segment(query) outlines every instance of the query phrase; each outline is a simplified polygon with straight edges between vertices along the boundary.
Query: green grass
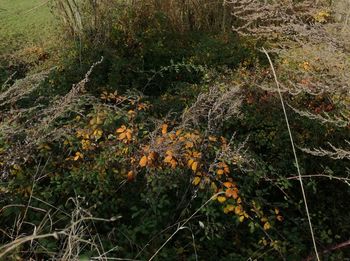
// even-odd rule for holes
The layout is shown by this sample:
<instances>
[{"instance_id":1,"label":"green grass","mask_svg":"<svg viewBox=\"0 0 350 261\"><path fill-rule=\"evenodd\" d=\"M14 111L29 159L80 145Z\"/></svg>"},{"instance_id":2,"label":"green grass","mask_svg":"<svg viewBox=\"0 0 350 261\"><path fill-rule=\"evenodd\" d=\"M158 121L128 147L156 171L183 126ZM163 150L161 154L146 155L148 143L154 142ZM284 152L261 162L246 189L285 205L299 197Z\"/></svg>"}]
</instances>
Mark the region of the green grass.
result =
<instances>
[{"instance_id":1,"label":"green grass","mask_svg":"<svg viewBox=\"0 0 350 261\"><path fill-rule=\"evenodd\" d=\"M0 53L4 53L14 51L27 46L36 45L45 46L55 30L54 23L55 25L55 20L50 10L50 1L44 0L0 0Z\"/></svg>"}]
</instances>

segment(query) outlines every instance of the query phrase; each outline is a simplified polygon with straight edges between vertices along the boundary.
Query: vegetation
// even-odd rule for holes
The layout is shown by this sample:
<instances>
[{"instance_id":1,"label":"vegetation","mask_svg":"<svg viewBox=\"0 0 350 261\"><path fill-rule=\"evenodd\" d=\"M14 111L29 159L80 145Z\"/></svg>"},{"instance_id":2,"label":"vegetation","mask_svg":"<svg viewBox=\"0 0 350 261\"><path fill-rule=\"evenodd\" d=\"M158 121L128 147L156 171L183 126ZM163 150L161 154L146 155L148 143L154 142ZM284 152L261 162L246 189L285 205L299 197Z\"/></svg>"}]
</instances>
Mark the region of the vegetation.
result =
<instances>
[{"instance_id":1,"label":"vegetation","mask_svg":"<svg viewBox=\"0 0 350 261\"><path fill-rule=\"evenodd\" d=\"M0 30L1 39L10 34L15 43L1 42L0 95L0 260L289 260L345 260L350 254L349 170L350 166L349 131L350 29L346 2L313 1L207 0L151 0L133 1L121 0L81 1L73 0L39 1L29 7L27 1L0 1L0 10L15 7L26 13L37 12L36 21L48 26L44 33L33 27L25 31L19 21L11 25L10 16L2 17L7 26ZM36 22L33 17L20 22L27 25ZM20 43L23 38L32 39L26 44Z\"/></svg>"}]
</instances>

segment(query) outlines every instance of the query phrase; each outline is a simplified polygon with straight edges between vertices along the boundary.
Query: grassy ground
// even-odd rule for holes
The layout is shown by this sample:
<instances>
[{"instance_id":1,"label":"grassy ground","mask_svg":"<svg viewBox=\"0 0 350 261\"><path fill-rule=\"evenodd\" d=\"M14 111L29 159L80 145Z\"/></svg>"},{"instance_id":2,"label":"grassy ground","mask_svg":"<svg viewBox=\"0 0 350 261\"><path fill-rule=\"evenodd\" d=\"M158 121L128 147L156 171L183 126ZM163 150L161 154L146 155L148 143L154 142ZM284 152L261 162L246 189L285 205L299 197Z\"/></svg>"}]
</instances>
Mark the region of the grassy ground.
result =
<instances>
[{"instance_id":1,"label":"grassy ground","mask_svg":"<svg viewBox=\"0 0 350 261\"><path fill-rule=\"evenodd\" d=\"M20 48L35 45L46 46L49 41L49 37L54 31L54 17L50 11L50 1L46 0L0 0L0 53L5 53L17 50Z\"/></svg>"}]
</instances>

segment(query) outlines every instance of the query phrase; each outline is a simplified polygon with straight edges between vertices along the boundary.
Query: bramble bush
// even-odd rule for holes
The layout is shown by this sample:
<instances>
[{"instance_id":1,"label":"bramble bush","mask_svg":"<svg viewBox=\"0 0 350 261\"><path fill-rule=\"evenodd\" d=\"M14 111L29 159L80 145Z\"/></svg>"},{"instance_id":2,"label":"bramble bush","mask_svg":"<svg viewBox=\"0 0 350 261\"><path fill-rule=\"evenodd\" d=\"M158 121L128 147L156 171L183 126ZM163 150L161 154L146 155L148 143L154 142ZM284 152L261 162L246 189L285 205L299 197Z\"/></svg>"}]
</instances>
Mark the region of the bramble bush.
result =
<instances>
[{"instance_id":1,"label":"bramble bush","mask_svg":"<svg viewBox=\"0 0 350 261\"><path fill-rule=\"evenodd\" d=\"M346 146L349 136L347 80L348 54L337 31L328 29L338 25L333 14L324 3L309 5L309 0L283 6L265 2L261 14L254 13L262 1L228 1L223 14L216 4L212 11L222 15L210 21L205 4L193 14L193 6L186 2L183 11L180 6L155 5L157 1L143 1L140 6L126 5L123 10L111 0L91 9L90 2L77 11L87 27L66 24L71 31L66 35L67 47L60 55L62 59L56 68L4 85L0 97L0 168L1 172L0 195L0 258L23 260L107 260L113 258L140 260L314 260L314 253L297 172L279 95L275 88L274 75L264 55L258 50L262 45L274 52L273 60L297 151L319 255L330 260L342 260L348 256L349 221L349 156ZM330 35L334 41L331 48L314 42L316 38L329 39ZM310 34L301 34L300 39L289 38L300 30L319 32L310 40ZM184 14L180 19L173 15L181 9ZM224 18L232 6L233 18ZM247 26L240 27L243 21L254 21ZM185 19L195 16L195 23ZM105 3L111 12L105 13ZM235 33L228 31L233 24ZM299 27L306 22L309 27Z\"/></svg>"}]
</instances>

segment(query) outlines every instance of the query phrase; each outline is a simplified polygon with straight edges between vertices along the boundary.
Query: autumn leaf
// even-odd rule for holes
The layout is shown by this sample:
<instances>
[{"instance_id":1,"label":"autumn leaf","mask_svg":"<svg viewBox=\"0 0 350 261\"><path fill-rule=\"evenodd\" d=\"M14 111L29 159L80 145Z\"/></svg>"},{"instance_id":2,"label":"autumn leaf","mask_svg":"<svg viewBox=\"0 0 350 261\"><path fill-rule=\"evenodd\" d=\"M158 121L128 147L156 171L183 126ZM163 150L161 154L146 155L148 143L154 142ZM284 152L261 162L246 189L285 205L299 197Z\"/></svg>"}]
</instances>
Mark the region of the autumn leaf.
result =
<instances>
[{"instance_id":1,"label":"autumn leaf","mask_svg":"<svg viewBox=\"0 0 350 261\"><path fill-rule=\"evenodd\" d=\"M161 131L164 136L166 134L168 129L168 125L167 124L163 124L162 126L162 130Z\"/></svg>"},{"instance_id":2,"label":"autumn leaf","mask_svg":"<svg viewBox=\"0 0 350 261\"><path fill-rule=\"evenodd\" d=\"M196 171L198 166L198 162L194 161L191 167L192 170L195 171Z\"/></svg>"},{"instance_id":3,"label":"autumn leaf","mask_svg":"<svg viewBox=\"0 0 350 261\"><path fill-rule=\"evenodd\" d=\"M147 164L147 156L143 156L140 160L139 164L141 167L145 167Z\"/></svg>"},{"instance_id":4,"label":"autumn leaf","mask_svg":"<svg viewBox=\"0 0 350 261\"><path fill-rule=\"evenodd\" d=\"M80 159L80 158L83 159L83 154L79 152L76 152L74 159L74 161L76 161Z\"/></svg>"},{"instance_id":5,"label":"autumn leaf","mask_svg":"<svg viewBox=\"0 0 350 261\"><path fill-rule=\"evenodd\" d=\"M185 148L192 148L194 146L193 142L189 141L188 140L185 144Z\"/></svg>"},{"instance_id":6,"label":"autumn leaf","mask_svg":"<svg viewBox=\"0 0 350 261\"><path fill-rule=\"evenodd\" d=\"M95 131L94 129L93 136L94 136L96 141L100 139L102 137L103 133L104 132L100 129L96 129Z\"/></svg>"},{"instance_id":7,"label":"autumn leaf","mask_svg":"<svg viewBox=\"0 0 350 261\"><path fill-rule=\"evenodd\" d=\"M122 140L126 138L126 133L124 132L122 133L118 136L119 141L120 140Z\"/></svg>"},{"instance_id":8,"label":"autumn leaf","mask_svg":"<svg viewBox=\"0 0 350 261\"><path fill-rule=\"evenodd\" d=\"M231 182L224 182L223 185L227 188L231 188L233 185L233 183Z\"/></svg>"},{"instance_id":9,"label":"autumn leaf","mask_svg":"<svg viewBox=\"0 0 350 261\"><path fill-rule=\"evenodd\" d=\"M201 178L197 176L193 179L192 184L196 186L197 185L200 183L201 179Z\"/></svg>"},{"instance_id":10,"label":"autumn leaf","mask_svg":"<svg viewBox=\"0 0 350 261\"><path fill-rule=\"evenodd\" d=\"M170 163L172 159L172 156L168 155L170 156L166 156L164 159L165 164L166 163Z\"/></svg>"},{"instance_id":11,"label":"autumn leaf","mask_svg":"<svg viewBox=\"0 0 350 261\"><path fill-rule=\"evenodd\" d=\"M231 189L227 189L225 193L226 197L231 198L229 197L234 197L232 198L237 199L238 197L237 189L233 189L229 188Z\"/></svg>"},{"instance_id":12,"label":"autumn leaf","mask_svg":"<svg viewBox=\"0 0 350 261\"><path fill-rule=\"evenodd\" d=\"M127 180L129 181L133 181L134 179L134 175L133 171L129 171L127 175Z\"/></svg>"},{"instance_id":13,"label":"autumn leaf","mask_svg":"<svg viewBox=\"0 0 350 261\"><path fill-rule=\"evenodd\" d=\"M217 138L213 136L210 136L208 137L209 141L214 142L218 141L217 140Z\"/></svg>"},{"instance_id":14,"label":"autumn leaf","mask_svg":"<svg viewBox=\"0 0 350 261\"><path fill-rule=\"evenodd\" d=\"M266 231L270 229L271 227L270 223L268 222L266 222L263 227L264 230Z\"/></svg>"},{"instance_id":15,"label":"autumn leaf","mask_svg":"<svg viewBox=\"0 0 350 261\"><path fill-rule=\"evenodd\" d=\"M238 215L242 215L243 213L243 209L241 205L239 205L235 207L235 214Z\"/></svg>"},{"instance_id":16,"label":"autumn leaf","mask_svg":"<svg viewBox=\"0 0 350 261\"><path fill-rule=\"evenodd\" d=\"M233 212L235 208L235 206L230 204L228 204L224 209L224 213L226 214L230 212Z\"/></svg>"},{"instance_id":17,"label":"autumn leaf","mask_svg":"<svg viewBox=\"0 0 350 261\"><path fill-rule=\"evenodd\" d=\"M220 175L224 174L224 171L222 169L218 169L220 170L217 170L217 174Z\"/></svg>"},{"instance_id":18,"label":"autumn leaf","mask_svg":"<svg viewBox=\"0 0 350 261\"><path fill-rule=\"evenodd\" d=\"M220 203L222 203L226 201L226 197L222 196L218 196L217 199Z\"/></svg>"},{"instance_id":19,"label":"autumn leaf","mask_svg":"<svg viewBox=\"0 0 350 261\"><path fill-rule=\"evenodd\" d=\"M126 126L124 125L121 126L121 127L116 130L116 133L122 133L126 130Z\"/></svg>"}]
</instances>

